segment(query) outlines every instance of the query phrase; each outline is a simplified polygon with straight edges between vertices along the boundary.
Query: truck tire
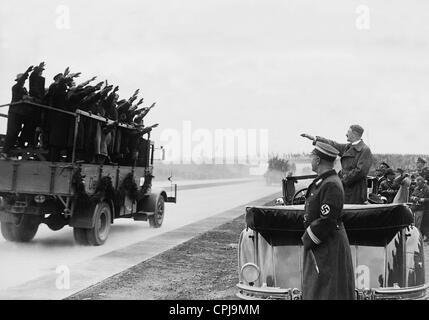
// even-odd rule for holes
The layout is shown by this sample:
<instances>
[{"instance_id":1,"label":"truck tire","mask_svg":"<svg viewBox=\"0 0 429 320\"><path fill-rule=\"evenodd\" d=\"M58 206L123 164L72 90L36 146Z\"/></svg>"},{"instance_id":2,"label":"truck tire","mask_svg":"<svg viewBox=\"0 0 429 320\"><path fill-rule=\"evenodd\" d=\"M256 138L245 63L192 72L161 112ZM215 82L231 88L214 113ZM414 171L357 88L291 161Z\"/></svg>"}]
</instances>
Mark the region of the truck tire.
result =
<instances>
[{"instance_id":1,"label":"truck tire","mask_svg":"<svg viewBox=\"0 0 429 320\"><path fill-rule=\"evenodd\" d=\"M76 243L80 245L89 245L87 237L86 232L87 229L74 227L76 228L73 228L73 232L74 238Z\"/></svg>"},{"instance_id":2,"label":"truck tire","mask_svg":"<svg viewBox=\"0 0 429 320\"><path fill-rule=\"evenodd\" d=\"M40 223L40 218L38 217L23 215L19 224L16 224L8 222L1 222L1 232L4 238L9 241L18 242L28 242L32 240L36 234Z\"/></svg>"},{"instance_id":3,"label":"truck tire","mask_svg":"<svg viewBox=\"0 0 429 320\"><path fill-rule=\"evenodd\" d=\"M154 215L149 216L148 218L150 226L150 227L157 228L161 227L164 217L164 206L165 208L164 201L164 197L160 194L157 198L156 202Z\"/></svg>"},{"instance_id":4,"label":"truck tire","mask_svg":"<svg viewBox=\"0 0 429 320\"><path fill-rule=\"evenodd\" d=\"M112 216L110 207L108 203L102 202L96 206L94 214L94 227L90 229L86 229L86 236L89 244L94 246L98 246L104 244L108 237L110 231L111 223L111 216Z\"/></svg>"}]
</instances>

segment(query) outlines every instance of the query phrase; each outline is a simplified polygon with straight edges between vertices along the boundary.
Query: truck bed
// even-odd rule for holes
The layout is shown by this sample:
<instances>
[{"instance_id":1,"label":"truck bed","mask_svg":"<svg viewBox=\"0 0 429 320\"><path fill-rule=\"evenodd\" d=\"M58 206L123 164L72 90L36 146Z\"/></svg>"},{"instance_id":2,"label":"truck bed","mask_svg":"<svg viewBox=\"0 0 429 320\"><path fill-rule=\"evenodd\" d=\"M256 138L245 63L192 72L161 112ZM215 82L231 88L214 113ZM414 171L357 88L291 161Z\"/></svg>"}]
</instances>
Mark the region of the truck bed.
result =
<instances>
[{"instance_id":1,"label":"truck bed","mask_svg":"<svg viewBox=\"0 0 429 320\"><path fill-rule=\"evenodd\" d=\"M55 195L70 196L73 194L72 185L72 179L74 171L80 167L85 183L87 193L92 194L95 190L98 181L101 176L111 176L113 186L116 190L123 179L129 172L134 171L135 182L139 185L141 178L145 176L145 171L151 169L151 167L147 168L139 167L134 168L127 166L122 167L114 165L80 164L64 162L32 161L19 160L0 160L0 192L31 194Z\"/></svg>"}]
</instances>

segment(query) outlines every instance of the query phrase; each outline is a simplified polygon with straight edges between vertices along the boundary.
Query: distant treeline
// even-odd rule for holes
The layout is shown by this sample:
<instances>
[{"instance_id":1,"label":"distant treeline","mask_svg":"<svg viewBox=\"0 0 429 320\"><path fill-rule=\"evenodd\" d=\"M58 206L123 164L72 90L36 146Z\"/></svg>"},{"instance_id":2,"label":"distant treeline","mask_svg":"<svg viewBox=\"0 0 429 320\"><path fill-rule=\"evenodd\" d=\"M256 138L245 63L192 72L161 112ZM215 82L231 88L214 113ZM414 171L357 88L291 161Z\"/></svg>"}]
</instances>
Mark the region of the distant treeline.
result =
<instances>
[{"instance_id":1,"label":"distant treeline","mask_svg":"<svg viewBox=\"0 0 429 320\"><path fill-rule=\"evenodd\" d=\"M420 157L424 159L429 162L429 155L425 154L373 154L374 160L372 168L374 170L378 167L381 162L386 162L391 168L395 169L400 168L406 171L415 170L417 158ZM311 159L309 154L302 154L298 157L301 159L307 158L307 162Z\"/></svg>"},{"instance_id":2,"label":"distant treeline","mask_svg":"<svg viewBox=\"0 0 429 320\"><path fill-rule=\"evenodd\" d=\"M277 155L271 155L268 160L268 170L274 170L282 172L295 171L295 164L284 157Z\"/></svg>"},{"instance_id":3,"label":"distant treeline","mask_svg":"<svg viewBox=\"0 0 429 320\"><path fill-rule=\"evenodd\" d=\"M172 174L174 179L190 180L213 179L217 179L240 178L249 177L249 166L237 164L169 164L157 163L154 166L154 173L153 173L157 180L162 180L166 179Z\"/></svg>"},{"instance_id":4,"label":"distant treeline","mask_svg":"<svg viewBox=\"0 0 429 320\"><path fill-rule=\"evenodd\" d=\"M167 179L172 174L175 179L197 180L202 179L216 179L239 178L249 177L249 166L237 164L164 164L158 161L154 166L154 175L157 180ZM394 169L401 168L407 171L414 171L416 167L416 161L419 156L429 161L429 155L401 154L374 154L374 162L371 171L372 175L376 168L383 161L387 163ZM296 160L309 161L309 154L297 154L293 155L285 155L281 156L277 155L269 155L268 166L273 169L285 172L290 171L294 172Z\"/></svg>"}]
</instances>

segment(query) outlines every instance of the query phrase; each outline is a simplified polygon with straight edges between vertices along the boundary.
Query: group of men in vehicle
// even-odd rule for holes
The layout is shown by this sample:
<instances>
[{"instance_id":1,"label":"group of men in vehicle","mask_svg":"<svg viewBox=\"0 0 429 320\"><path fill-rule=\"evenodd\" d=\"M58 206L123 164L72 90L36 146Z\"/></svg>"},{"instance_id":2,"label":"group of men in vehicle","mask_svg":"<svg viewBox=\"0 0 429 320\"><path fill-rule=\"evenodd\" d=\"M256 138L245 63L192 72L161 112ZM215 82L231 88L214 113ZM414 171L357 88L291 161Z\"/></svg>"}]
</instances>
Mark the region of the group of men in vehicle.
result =
<instances>
[{"instance_id":1,"label":"group of men in vehicle","mask_svg":"<svg viewBox=\"0 0 429 320\"><path fill-rule=\"evenodd\" d=\"M408 173L399 168L395 172L386 162L382 162L376 170L376 182L373 188L373 193L381 197L385 203L400 202L411 202L413 211L415 216L415 224L424 236L426 242L429 241L429 188L428 184L429 180L429 169L426 165L426 160L419 156L416 163L416 171ZM403 187L405 194L405 198L400 201L395 201L401 191Z\"/></svg>"},{"instance_id":2,"label":"group of men in vehicle","mask_svg":"<svg viewBox=\"0 0 429 320\"><path fill-rule=\"evenodd\" d=\"M96 76L76 86L75 78L80 77L80 72L72 74L67 66L65 71L54 76L54 82L46 89L43 74L46 63L42 62L36 67L31 66L23 73L17 75L12 90L12 100L9 108L7 130L3 149L1 155L6 158L12 157L15 150L24 148L46 150L48 161L71 161L74 143L76 147L75 159L90 163L118 163L124 165L131 165L137 160L146 161L148 141L142 137L158 125L144 126L143 119L150 110L154 107L155 103L148 107L138 108L143 102L143 98L136 102L139 92L138 88L129 99L119 99L118 86L109 85L106 80L93 85L89 84L97 78ZM87 112L89 116L81 116L79 123L75 127L75 118L77 109ZM29 77L29 91L25 87L25 82ZM98 120L90 115L99 115Z\"/></svg>"}]
</instances>

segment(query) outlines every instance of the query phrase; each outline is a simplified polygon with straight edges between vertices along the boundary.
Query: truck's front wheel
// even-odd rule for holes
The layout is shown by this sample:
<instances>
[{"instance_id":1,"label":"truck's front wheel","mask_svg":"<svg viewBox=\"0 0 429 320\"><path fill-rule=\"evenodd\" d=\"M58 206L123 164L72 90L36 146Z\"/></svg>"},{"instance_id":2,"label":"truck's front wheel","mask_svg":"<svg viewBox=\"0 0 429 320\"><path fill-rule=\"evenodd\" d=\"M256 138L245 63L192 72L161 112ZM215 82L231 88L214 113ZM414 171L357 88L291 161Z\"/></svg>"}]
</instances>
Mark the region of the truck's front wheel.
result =
<instances>
[{"instance_id":1,"label":"truck's front wheel","mask_svg":"<svg viewBox=\"0 0 429 320\"><path fill-rule=\"evenodd\" d=\"M109 234L111 225L111 215L112 217L110 206L105 202L101 202L96 208L94 214L94 227L90 229L86 229L86 234L88 242L91 245L98 246L104 244Z\"/></svg>"},{"instance_id":2,"label":"truck's front wheel","mask_svg":"<svg viewBox=\"0 0 429 320\"><path fill-rule=\"evenodd\" d=\"M153 215L149 216L149 218L148 218L150 226L154 228L158 228L162 225L164 217L164 200L163 196L159 195L157 199L157 202L155 207L155 211Z\"/></svg>"},{"instance_id":3,"label":"truck's front wheel","mask_svg":"<svg viewBox=\"0 0 429 320\"><path fill-rule=\"evenodd\" d=\"M26 215L23 215L19 224L16 224L12 222L1 222L1 232L4 238L9 241L20 242L28 242L32 240L36 234L40 223L39 217L30 216Z\"/></svg>"}]
</instances>

